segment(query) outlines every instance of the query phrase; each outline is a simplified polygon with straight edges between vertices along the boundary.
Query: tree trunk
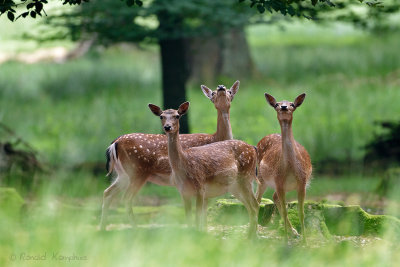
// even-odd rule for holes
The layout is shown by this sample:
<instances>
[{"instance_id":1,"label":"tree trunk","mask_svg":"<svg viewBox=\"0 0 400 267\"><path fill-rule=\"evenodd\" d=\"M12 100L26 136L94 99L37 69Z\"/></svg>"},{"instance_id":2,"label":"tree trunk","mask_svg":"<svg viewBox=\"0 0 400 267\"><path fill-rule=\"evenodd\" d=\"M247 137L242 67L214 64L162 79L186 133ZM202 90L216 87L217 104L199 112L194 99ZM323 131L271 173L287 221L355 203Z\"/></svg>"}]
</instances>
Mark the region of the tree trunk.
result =
<instances>
[{"instance_id":1,"label":"tree trunk","mask_svg":"<svg viewBox=\"0 0 400 267\"><path fill-rule=\"evenodd\" d=\"M177 109L179 105L186 101L186 83L188 79L188 70L185 55L185 46L184 39L180 36L176 34L182 27L182 18L176 15L170 15L167 10L162 10L157 15L159 22L159 30L164 33L159 40L161 57L162 79L163 104L165 109L170 108ZM189 129L188 116L183 116L180 120L180 133L189 133Z\"/></svg>"},{"instance_id":2,"label":"tree trunk","mask_svg":"<svg viewBox=\"0 0 400 267\"><path fill-rule=\"evenodd\" d=\"M228 32L227 32L220 36L196 37L186 40L187 52L186 57L189 65L190 73L190 81L196 83L214 83L222 77L227 77L231 79L241 79L251 77L254 73L255 68L251 57L245 33L243 28L235 28Z\"/></svg>"},{"instance_id":3,"label":"tree trunk","mask_svg":"<svg viewBox=\"0 0 400 267\"><path fill-rule=\"evenodd\" d=\"M245 33L243 28L236 28L224 34L223 38L224 42L222 44L222 61L221 68L218 75L227 76L235 79L244 78L249 78L254 72L254 65L251 56Z\"/></svg>"},{"instance_id":4,"label":"tree trunk","mask_svg":"<svg viewBox=\"0 0 400 267\"><path fill-rule=\"evenodd\" d=\"M174 39L172 40L160 40L159 42L161 54L162 78L163 103L165 109L170 108L177 109L183 102L187 101L185 87L187 79L187 72L186 63L184 55L184 39ZM183 116L180 120L180 133L189 133L188 116Z\"/></svg>"}]
</instances>

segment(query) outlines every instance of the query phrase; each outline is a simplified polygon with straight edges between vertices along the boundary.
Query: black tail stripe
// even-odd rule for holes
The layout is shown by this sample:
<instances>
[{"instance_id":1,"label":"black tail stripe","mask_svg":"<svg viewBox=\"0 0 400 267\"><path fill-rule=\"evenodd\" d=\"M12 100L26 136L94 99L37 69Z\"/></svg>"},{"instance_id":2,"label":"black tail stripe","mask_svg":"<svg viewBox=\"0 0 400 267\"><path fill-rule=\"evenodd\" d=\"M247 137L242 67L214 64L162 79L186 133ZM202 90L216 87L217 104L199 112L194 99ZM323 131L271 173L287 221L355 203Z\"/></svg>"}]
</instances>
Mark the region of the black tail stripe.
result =
<instances>
[{"instance_id":1,"label":"black tail stripe","mask_svg":"<svg viewBox=\"0 0 400 267\"><path fill-rule=\"evenodd\" d=\"M111 152L110 146L109 148L107 148L105 155L106 153L106 170L108 174L110 171ZM114 143L115 149L116 157L118 160L118 142L115 142L115 139L114 142L112 144ZM117 137L116 141L118 139Z\"/></svg>"},{"instance_id":2,"label":"black tail stripe","mask_svg":"<svg viewBox=\"0 0 400 267\"><path fill-rule=\"evenodd\" d=\"M107 173L109 172L110 164L110 155L111 151L110 153L110 148L107 148L105 155L106 155L106 169Z\"/></svg>"}]
</instances>

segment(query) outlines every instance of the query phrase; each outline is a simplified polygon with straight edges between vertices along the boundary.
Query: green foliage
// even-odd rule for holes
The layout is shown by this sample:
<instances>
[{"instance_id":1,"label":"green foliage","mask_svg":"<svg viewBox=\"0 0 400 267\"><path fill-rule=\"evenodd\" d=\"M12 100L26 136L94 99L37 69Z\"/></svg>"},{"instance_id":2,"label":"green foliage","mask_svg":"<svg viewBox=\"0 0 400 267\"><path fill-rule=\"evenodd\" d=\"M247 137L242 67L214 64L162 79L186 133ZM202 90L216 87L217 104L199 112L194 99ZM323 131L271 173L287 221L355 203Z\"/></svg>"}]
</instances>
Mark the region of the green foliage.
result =
<instances>
[{"instance_id":1,"label":"green foliage","mask_svg":"<svg viewBox=\"0 0 400 267\"><path fill-rule=\"evenodd\" d=\"M14 219L19 219L21 214L21 209L24 203L23 199L14 188L0 187L0 214L2 217L6 217Z\"/></svg>"},{"instance_id":2,"label":"green foliage","mask_svg":"<svg viewBox=\"0 0 400 267\"><path fill-rule=\"evenodd\" d=\"M374 191L382 197L387 197L393 194L396 199L399 200L400 198L395 192L397 192L400 188L400 167L395 167L397 168L389 168L384 174L380 180L375 190Z\"/></svg>"},{"instance_id":3,"label":"green foliage","mask_svg":"<svg viewBox=\"0 0 400 267\"><path fill-rule=\"evenodd\" d=\"M377 32L381 32L385 30L398 30L397 24L392 22L392 15L397 14L400 9L400 5L398 1L392 0L382 2L378 0L368 1L360 0L356 1L338 0L253 0L249 0L251 8L255 8L260 13L267 11L271 13L279 13L285 16L297 17L310 19L321 22L328 22L330 23L340 21L346 22L367 29L373 30Z\"/></svg>"},{"instance_id":4,"label":"green foliage","mask_svg":"<svg viewBox=\"0 0 400 267\"><path fill-rule=\"evenodd\" d=\"M47 15L44 9L44 5L48 4L48 0L22 0L18 1L10 0L5 0L0 3L0 16L7 13L7 17L11 22L21 17L25 19L28 15L34 19L38 15L42 18L42 14ZM63 0L64 4L68 3L72 5L77 4L81 4L81 0ZM16 17L15 16L17 13L16 9L20 7L20 6L24 6L26 10L21 13ZM82 0L88 2L90 0ZM18 10L19 12L22 10Z\"/></svg>"},{"instance_id":5,"label":"green foliage","mask_svg":"<svg viewBox=\"0 0 400 267\"><path fill-rule=\"evenodd\" d=\"M141 0L127 0L126 2L127 6L131 7L132 6L136 4L136 5L140 7L141 5L142 7L143 3Z\"/></svg>"},{"instance_id":6,"label":"green foliage","mask_svg":"<svg viewBox=\"0 0 400 267\"><path fill-rule=\"evenodd\" d=\"M313 10L310 7L315 7L319 3L331 7L335 7L344 8L346 1L315 0L250 0L250 7L256 7L261 14L267 10L270 12L279 12L285 15L288 14L292 16L294 15L298 16L302 14L301 12ZM12 8L14 8L20 5L26 5L27 10L31 10L40 15L40 13L43 9L43 4L48 4L48 0L21 0L19 3L12 0L4 0L1 6L0 14L8 12L15 13L17 12ZM130 7L135 5L140 7L143 6L143 1L139 0L121 0L126 2L126 5ZM365 1L365 4L370 7L384 7L383 3L377 0ZM72 5L79 5L83 2L89 2L89 0L63 0L63 5L67 4ZM173 6L176 2L169 3L161 1L156 1L157 6ZM242 4L245 0L241 0L237 1ZM359 0L362 4L364 0Z\"/></svg>"},{"instance_id":7,"label":"green foliage","mask_svg":"<svg viewBox=\"0 0 400 267\"><path fill-rule=\"evenodd\" d=\"M375 134L373 138L370 142L366 144L366 150L365 161L370 164L373 163L379 163L383 166L386 166L390 164L398 164L400 161L400 122L395 122L386 121L377 123L385 130L379 134Z\"/></svg>"},{"instance_id":8,"label":"green foliage","mask_svg":"<svg viewBox=\"0 0 400 267\"><path fill-rule=\"evenodd\" d=\"M259 12L264 13L267 9L270 13L277 12L284 14L282 15L299 16L303 16L307 18L311 18L316 19L319 12L322 11L333 10L328 8L344 9L355 4L351 1L331 0L266 0L249 0L251 8L256 7ZM384 3L377 0L371 1L365 1L365 6L372 8L380 8L384 7ZM365 0L358 0L358 2L363 3ZM393 5L393 2L385 3L386 4ZM239 1L244 2L245 0Z\"/></svg>"},{"instance_id":9,"label":"green foliage","mask_svg":"<svg viewBox=\"0 0 400 267\"><path fill-rule=\"evenodd\" d=\"M42 18L43 14L47 16L47 14L44 9L44 6L50 3L46 0L21 0L17 1L11 0L3 0L0 4L0 16L7 13L7 17L10 21L14 21L21 17L25 18L29 16L32 18L36 18L38 14ZM89 2L89 0L61 0L63 3L63 5L69 4L70 5L79 5L83 2ZM21 12L20 7L25 7L25 10ZM17 14L17 9L20 13L16 18L15 15ZM140 0L135 2L141 2Z\"/></svg>"},{"instance_id":10,"label":"green foliage","mask_svg":"<svg viewBox=\"0 0 400 267\"><path fill-rule=\"evenodd\" d=\"M247 24L250 16L255 14L255 12L240 5L236 2L231 0L215 1L211 0L201 1L196 0L188 1L172 0L174 1L148 1L141 7L136 7L128 8L119 1L107 0L95 0L92 4L84 5L79 9L57 16L50 16L48 22L51 25L62 25L68 27L69 35L73 40L85 39L92 34L96 34L97 41L102 44L109 44L123 42L154 41L165 39L183 38L195 36L204 36L212 34L219 34L232 28ZM139 6L136 1L127 1L128 6L134 3ZM60 38L66 38L62 34Z\"/></svg>"}]
</instances>

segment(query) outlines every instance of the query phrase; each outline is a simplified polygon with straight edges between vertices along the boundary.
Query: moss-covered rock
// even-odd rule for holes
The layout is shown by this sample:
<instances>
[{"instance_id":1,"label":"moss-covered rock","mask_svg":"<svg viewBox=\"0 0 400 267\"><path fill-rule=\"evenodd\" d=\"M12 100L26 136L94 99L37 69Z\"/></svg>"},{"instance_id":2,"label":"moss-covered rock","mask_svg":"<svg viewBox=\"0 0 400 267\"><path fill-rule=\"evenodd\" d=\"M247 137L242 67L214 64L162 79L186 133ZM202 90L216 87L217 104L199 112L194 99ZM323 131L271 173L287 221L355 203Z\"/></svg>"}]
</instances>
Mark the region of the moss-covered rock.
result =
<instances>
[{"instance_id":1,"label":"moss-covered rock","mask_svg":"<svg viewBox=\"0 0 400 267\"><path fill-rule=\"evenodd\" d=\"M259 212L258 219L259 224L264 226L268 224L270 222L275 211L275 205L273 201L269 199L262 199L260 206Z\"/></svg>"},{"instance_id":2,"label":"moss-covered rock","mask_svg":"<svg viewBox=\"0 0 400 267\"><path fill-rule=\"evenodd\" d=\"M310 236L310 235L319 238L331 239L331 234L325 222L323 211L324 207L323 204L318 203L314 202L307 202L304 204L305 220L305 227L307 235ZM301 227L300 221L298 213L298 207L297 202L288 203L288 217L294 228L300 233ZM283 232L283 223L279 223L279 227ZM280 218L280 215L275 217Z\"/></svg>"},{"instance_id":3,"label":"moss-covered rock","mask_svg":"<svg viewBox=\"0 0 400 267\"><path fill-rule=\"evenodd\" d=\"M229 225L240 225L247 224L249 221L248 212L244 206L239 200L235 199L218 199L214 205L209 208L208 213L210 221L213 223ZM271 219L275 208L273 201L267 199L263 199L260 205L258 222L262 225L266 225Z\"/></svg>"},{"instance_id":4,"label":"moss-covered rock","mask_svg":"<svg viewBox=\"0 0 400 267\"><path fill-rule=\"evenodd\" d=\"M369 235L381 235L388 229L400 237L400 220L392 216L380 215L372 215L366 212L359 206L345 206L325 204L313 202L305 202L305 226L307 234L326 238L330 238L331 234L336 235L352 236ZM210 208L209 213L211 222L215 223L231 225L248 224L248 217L247 212L242 203L234 199L220 199ZM259 223L264 226L266 225L283 230L283 224L280 218L275 210L275 206L271 200L263 199L260 206L259 219ZM301 227L297 207L297 202L292 202L288 204L288 216L294 228L299 231Z\"/></svg>"},{"instance_id":5,"label":"moss-covered rock","mask_svg":"<svg viewBox=\"0 0 400 267\"><path fill-rule=\"evenodd\" d=\"M331 233L337 235L359 236L360 235L380 235L384 233L387 228L390 228L400 235L400 220L394 217L385 215L372 215L363 210L360 206L356 205L347 206L329 205L324 205L324 213L325 221Z\"/></svg>"},{"instance_id":6,"label":"moss-covered rock","mask_svg":"<svg viewBox=\"0 0 400 267\"><path fill-rule=\"evenodd\" d=\"M24 205L24 201L23 199L14 188L0 187L0 214L9 218L18 219L20 215L22 206Z\"/></svg>"},{"instance_id":7,"label":"moss-covered rock","mask_svg":"<svg viewBox=\"0 0 400 267\"><path fill-rule=\"evenodd\" d=\"M236 199L218 199L215 204L208 209L208 214L210 219L212 223L228 225L240 225L245 224L249 222L247 210L241 202Z\"/></svg>"}]
</instances>

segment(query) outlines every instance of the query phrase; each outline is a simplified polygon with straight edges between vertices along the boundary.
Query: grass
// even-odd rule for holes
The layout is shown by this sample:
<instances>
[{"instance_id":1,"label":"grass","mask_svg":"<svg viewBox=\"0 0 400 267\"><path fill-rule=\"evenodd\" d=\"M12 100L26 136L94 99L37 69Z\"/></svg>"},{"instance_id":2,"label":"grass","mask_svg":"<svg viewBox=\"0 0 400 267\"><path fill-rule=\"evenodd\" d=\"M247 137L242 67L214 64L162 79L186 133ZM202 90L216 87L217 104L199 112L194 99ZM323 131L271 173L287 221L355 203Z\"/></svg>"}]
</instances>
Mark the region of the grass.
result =
<instances>
[{"instance_id":1,"label":"grass","mask_svg":"<svg viewBox=\"0 0 400 267\"><path fill-rule=\"evenodd\" d=\"M244 140L254 145L265 135L280 131L275 112L266 103L262 93L267 91L279 99L293 99L302 92L308 93L304 105L296 111L294 121L294 137L307 148L314 163L328 160L345 161L360 161L364 153L363 146L374 136L376 120L395 120L400 110L400 105L388 105L388 98L395 103L400 97L398 74L400 66L397 50L398 36L375 37L357 33L340 36L323 32L318 28L302 39L298 36L286 38L284 33L274 32L269 39L269 29L256 28L249 30L253 58L260 74L252 80L242 80L241 87L231 107L231 122L235 138ZM119 47L102 52L95 52L83 58L62 64L42 63L32 65L10 62L0 66L0 119L40 151L45 159L51 163L72 165L90 161L102 161L104 151L110 141L122 134L130 132L160 132L160 124L145 107L147 103L161 104L159 58L155 49L128 49ZM216 128L216 113L197 85L190 85L187 98L192 102L189 114L192 132L202 132L213 133ZM229 86L240 76L221 80ZM317 45L311 42L320 37L324 40L338 40L334 42L322 41ZM210 87L216 86L203 81Z\"/></svg>"},{"instance_id":2,"label":"grass","mask_svg":"<svg viewBox=\"0 0 400 267\"><path fill-rule=\"evenodd\" d=\"M325 246L320 248L296 248L283 246L269 240L250 241L235 239L226 240L216 239L213 236L186 229L174 228L159 228L116 231L105 233L100 233L91 229L84 229L77 227L67 226L61 231L50 226L45 229L36 229L34 233L24 232L19 236L21 240L25 240L22 246L12 242L2 245L2 254L8 258L2 258L2 263L11 266L30 265L34 266L75 265L102 265L124 266L128 264L132 266L181 266L194 265L198 266L233 265L239 266L280 265L308 265L315 266L328 263L332 266L346 264L369 265L389 265L398 260L397 245L393 247L386 242L376 241L373 246L367 244L362 248L354 246L351 241L344 241L336 245ZM28 256L45 256L45 260L27 260ZM40 245L40 249L28 250L33 246ZM14 261L10 261L9 257L16 257Z\"/></svg>"},{"instance_id":3,"label":"grass","mask_svg":"<svg viewBox=\"0 0 400 267\"><path fill-rule=\"evenodd\" d=\"M216 225L206 234L183 226L183 208L176 188L149 185L143 188L137 201L135 211L143 214L145 224L134 228L127 228L122 218L123 210L119 202L114 206L112 231L100 232L95 229L99 221L102 192L108 184L106 179L81 171L71 171L71 167L86 162L104 161L104 150L114 138L128 132L160 132L159 121L147 110L146 103L161 104L159 61L155 46L143 49L115 47L102 52L94 52L82 58L62 64L44 63L29 65L13 62L0 65L0 119L39 151L42 160L51 164L50 173L38 175L38 183L32 192L24 192L26 203L20 221L3 215L0 221L0 266L104 265L165 266L265 265L315 266L328 265L393 265L400 260L398 242L389 235L383 240L371 237L334 237L334 241L326 243L315 239L308 248L298 244L284 245L280 236L264 228L258 240L248 241L243 238L246 227L232 229ZM220 81L230 86L236 79L241 79L241 87L232 104L231 119L234 136L255 145L264 135L280 131L275 112L266 103L262 93L267 91L279 99L293 99L302 92L308 93L305 102L295 113L294 136L308 149L317 171L322 161L361 162L364 151L362 146L373 137L376 130L373 121L378 120L396 120L400 110L399 69L398 36L374 37L348 29L325 29L300 25L287 33L257 26L249 29L249 38L252 54L259 73L252 80L244 80L239 77L225 78ZM316 171L306 199L323 200L366 205L370 208L383 208L373 192L378 183L377 179L354 174L338 177L323 177ZM208 99L203 96L198 85L189 85L188 98L192 104L189 112L192 132L214 133L216 127L216 113ZM15 36L2 30L1 41ZM288 201L296 199L295 194L288 194ZM390 213L399 216L398 210L391 208ZM33 49L28 47L18 47L16 51ZM265 196L270 198L272 193L269 189ZM4 51L12 51L10 44ZM209 87L217 86L204 81Z\"/></svg>"},{"instance_id":4,"label":"grass","mask_svg":"<svg viewBox=\"0 0 400 267\"><path fill-rule=\"evenodd\" d=\"M253 80L242 80L240 89L232 104L231 113L231 122L235 138L244 140L254 145L265 135L281 131L275 113L265 100L262 94L267 91L279 99L293 99L301 92L307 92L305 103L296 111L294 121L294 137L306 147L310 154L317 174L323 167L322 162L361 162L364 152L363 146L374 136L376 120L395 120L400 111L400 106L395 104L400 98L398 73L400 69L400 57L397 51L398 36L371 36L340 25L329 28L322 28L317 26L297 24L283 32L270 27L252 26L248 31L251 51L259 73ZM115 47L102 52L94 52L82 58L62 64L44 63L29 65L13 62L0 65L0 120L15 130L17 134L30 143L39 151L42 160L62 169L86 162L104 162L104 150L112 140L122 134L132 132L160 133L160 124L147 109L146 103L161 104L159 60L155 47L143 49ZM192 103L189 114L192 132L214 133L216 127L216 113L208 99L204 97L198 85L189 85L188 98ZM68 182L68 169L55 174L59 180ZM238 77L220 81L230 86ZM1 32L4 39L12 38L9 31ZM314 189L313 185L310 189L311 196ZM216 86L203 81L210 87Z\"/></svg>"},{"instance_id":5,"label":"grass","mask_svg":"<svg viewBox=\"0 0 400 267\"><path fill-rule=\"evenodd\" d=\"M142 120L148 113L146 109L140 108L142 104L160 99L160 93L151 88L158 88L158 81L153 79L156 72L149 70L150 66L157 62L157 58L154 54L149 55L152 60L148 60L147 54L132 55L123 57L119 52L117 59L112 54L98 59L88 58L63 65L44 63L33 65L22 65L18 63L9 63L2 65L1 77L1 105L0 118L19 134L24 133L23 138L34 145L43 155L46 160L56 164L62 162L70 165L90 161L103 160L104 149L115 137L133 130L145 132L149 131L156 132L159 127L150 120ZM129 62L136 60L144 61L145 57L148 63L148 67L140 66L131 66ZM104 66L99 69L95 66Z\"/></svg>"},{"instance_id":6,"label":"grass","mask_svg":"<svg viewBox=\"0 0 400 267\"><path fill-rule=\"evenodd\" d=\"M179 266L194 265L198 266L233 265L238 266L281 265L296 266L300 265L317 266L323 265L337 266L345 264L353 265L372 266L378 265L391 266L400 259L398 241L389 233L383 239L371 236L349 237L335 236L330 240L311 238L308 246L303 246L296 240L292 240L289 246L284 243L281 235L267 226L259 228L259 237L253 241L245 239L247 226L228 226L211 224L208 233L200 232L183 225L183 208L181 204L177 204L176 189L174 195L169 196L164 192L169 204L156 207L135 207L134 212L139 218L139 225L133 228L127 226L124 219L125 213L123 209L114 207L111 213L109 231L100 233L97 228L101 198L98 194L88 192L85 198L81 196L81 187L85 190L96 184L95 179L90 186L79 176L74 187L60 187L58 181L40 187L41 191L36 193L33 198L29 198L20 219L15 219L3 215L0 224L0 265L7 266L101 265L128 266ZM316 178L312 187L330 187L329 192L342 191L345 178L333 181L328 179ZM141 192L141 198L159 195L154 185ZM355 179L352 185L356 188L351 192L364 192L363 181Z\"/></svg>"}]
</instances>

